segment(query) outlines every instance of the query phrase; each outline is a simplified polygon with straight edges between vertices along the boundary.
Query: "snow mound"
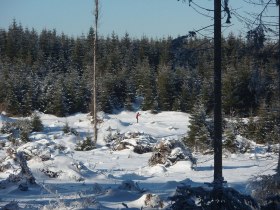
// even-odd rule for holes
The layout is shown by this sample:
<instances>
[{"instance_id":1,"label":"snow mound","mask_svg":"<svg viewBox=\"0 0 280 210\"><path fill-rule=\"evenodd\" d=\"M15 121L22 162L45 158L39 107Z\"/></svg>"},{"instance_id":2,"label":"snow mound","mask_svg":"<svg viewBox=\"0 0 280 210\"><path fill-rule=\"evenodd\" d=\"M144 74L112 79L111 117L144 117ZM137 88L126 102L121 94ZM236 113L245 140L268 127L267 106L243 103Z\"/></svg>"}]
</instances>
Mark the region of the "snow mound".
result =
<instances>
[{"instance_id":1,"label":"snow mound","mask_svg":"<svg viewBox=\"0 0 280 210\"><path fill-rule=\"evenodd\" d=\"M46 161L51 159L52 157L61 153L65 151L66 148L65 147L50 140L44 139L39 140L34 142L29 142L21 146L17 149L17 152L21 152L20 151L24 152L27 157L29 160L34 157L39 157L42 161Z\"/></svg>"},{"instance_id":2,"label":"snow mound","mask_svg":"<svg viewBox=\"0 0 280 210\"><path fill-rule=\"evenodd\" d=\"M126 180L124 181L123 181L120 187L119 188L119 189L124 190L133 191L140 192L144 192L144 189L141 189L137 182L135 183L134 181L130 180Z\"/></svg>"},{"instance_id":3,"label":"snow mound","mask_svg":"<svg viewBox=\"0 0 280 210\"><path fill-rule=\"evenodd\" d=\"M151 175L160 174L165 174L163 173L167 172L167 170L165 166L163 165L157 165L153 166L148 169L148 173Z\"/></svg>"},{"instance_id":4,"label":"snow mound","mask_svg":"<svg viewBox=\"0 0 280 210\"><path fill-rule=\"evenodd\" d=\"M155 194L148 193L141 196L138 200L131 202L127 204L128 207L132 207L141 209L146 208L155 208L160 209L158 208L163 208L164 206L163 202L159 196Z\"/></svg>"}]
</instances>

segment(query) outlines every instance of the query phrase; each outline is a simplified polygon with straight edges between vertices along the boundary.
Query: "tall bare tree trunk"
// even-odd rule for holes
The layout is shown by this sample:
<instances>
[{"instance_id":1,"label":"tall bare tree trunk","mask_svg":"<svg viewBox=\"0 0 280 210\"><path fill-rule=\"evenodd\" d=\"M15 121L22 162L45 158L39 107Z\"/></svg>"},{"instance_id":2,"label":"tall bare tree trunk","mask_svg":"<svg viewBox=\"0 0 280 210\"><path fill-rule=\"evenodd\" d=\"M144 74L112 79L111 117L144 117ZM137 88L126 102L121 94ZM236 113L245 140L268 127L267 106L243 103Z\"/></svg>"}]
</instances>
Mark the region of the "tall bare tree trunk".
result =
<instances>
[{"instance_id":1,"label":"tall bare tree trunk","mask_svg":"<svg viewBox=\"0 0 280 210\"><path fill-rule=\"evenodd\" d=\"M94 15L95 17L94 28L94 32L93 49L93 109L94 127L94 143L96 146L97 140L97 107L96 92L97 87L96 82L96 54L97 48L96 50L97 40L98 25L99 11L99 1L97 0L95 0L95 11Z\"/></svg>"},{"instance_id":2,"label":"tall bare tree trunk","mask_svg":"<svg viewBox=\"0 0 280 210\"><path fill-rule=\"evenodd\" d=\"M223 183L222 166L222 120L221 99L221 85L222 87L221 80L221 0L215 0L214 3L214 188L222 188Z\"/></svg>"},{"instance_id":3,"label":"tall bare tree trunk","mask_svg":"<svg viewBox=\"0 0 280 210\"><path fill-rule=\"evenodd\" d=\"M278 46L278 107L277 105L278 111L278 135L279 151L278 165L277 170L277 175L280 176L280 121L279 123L280 119L279 120L280 116L280 0L276 0L276 5L278 6L279 14L279 20L278 27L279 31Z\"/></svg>"}]
</instances>

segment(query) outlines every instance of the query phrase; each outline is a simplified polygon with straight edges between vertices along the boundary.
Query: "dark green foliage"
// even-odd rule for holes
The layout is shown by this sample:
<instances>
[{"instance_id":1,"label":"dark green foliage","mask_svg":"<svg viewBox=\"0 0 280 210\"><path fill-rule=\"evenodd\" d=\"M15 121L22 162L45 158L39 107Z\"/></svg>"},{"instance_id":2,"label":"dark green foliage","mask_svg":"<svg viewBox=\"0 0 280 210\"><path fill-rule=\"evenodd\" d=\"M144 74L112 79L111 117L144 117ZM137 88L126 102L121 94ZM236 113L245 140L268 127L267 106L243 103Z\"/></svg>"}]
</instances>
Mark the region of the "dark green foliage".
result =
<instances>
[{"instance_id":1,"label":"dark green foliage","mask_svg":"<svg viewBox=\"0 0 280 210\"><path fill-rule=\"evenodd\" d=\"M17 123L17 124L19 131L19 137L21 140L21 141L26 143L27 142L32 141L29 138L29 134L31 133L32 129L31 125L31 121L26 119L24 120L19 120Z\"/></svg>"},{"instance_id":2,"label":"dark green foliage","mask_svg":"<svg viewBox=\"0 0 280 210\"><path fill-rule=\"evenodd\" d=\"M280 176L276 174L274 175L266 175L256 176L251 179L249 183L248 187L252 192L252 196L262 205L272 205L274 199L276 202L278 198L279 199L280 193ZM278 208L274 208L279 210L279 200L278 201ZM261 208L264 209L266 208Z\"/></svg>"},{"instance_id":3,"label":"dark green foliage","mask_svg":"<svg viewBox=\"0 0 280 210\"><path fill-rule=\"evenodd\" d=\"M80 151L87 151L95 149L96 147L93 142L92 138L89 136L87 136L86 139L77 143L75 150Z\"/></svg>"},{"instance_id":4,"label":"dark green foliage","mask_svg":"<svg viewBox=\"0 0 280 210\"><path fill-rule=\"evenodd\" d=\"M157 114L159 111L159 107L157 99L158 98L154 99L154 101L151 109L151 113L153 114Z\"/></svg>"},{"instance_id":5,"label":"dark green foliage","mask_svg":"<svg viewBox=\"0 0 280 210\"><path fill-rule=\"evenodd\" d=\"M74 134L72 135L78 136L79 134L77 130L73 128L70 129L71 134Z\"/></svg>"},{"instance_id":6,"label":"dark green foliage","mask_svg":"<svg viewBox=\"0 0 280 210\"><path fill-rule=\"evenodd\" d=\"M63 81L61 77L59 78L57 78L55 82L50 86L48 88L45 93L44 97L45 107L45 112L48 113L52 113L56 115L57 116L61 117L66 116L64 115L68 113L68 108L66 105L66 91L62 82Z\"/></svg>"},{"instance_id":7,"label":"dark green foliage","mask_svg":"<svg viewBox=\"0 0 280 210\"><path fill-rule=\"evenodd\" d=\"M66 122L62 129L62 131L66 134L71 132L71 129L68 123L69 122Z\"/></svg>"},{"instance_id":8,"label":"dark green foliage","mask_svg":"<svg viewBox=\"0 0 280 210\"><path fill-rule=\"evenodd\" d=\"M255 139L257 143L266 143L275 144L279 142L279 140L278 133L279 133L277 125L279 125L280 119L278 114L274 111L275 112L269 111L271 110L267 108L263 110L262 109L262 113L260 113L257 121L256 122L256 126Z\"/></svg>"},{"instance_id":9,"label":"dark green foliage","mask_svg":"<svg viewBox=\"0 0 280 210\"><path fill-rule=\"evenodd\" d=\"M179 98L175 99L175 100L173 104L172 110L175 111L181 111L181 103Z\"/></svg>"},{"instance_id":10,"label":"dark green foliage","mask_svg":"<svg viewBox=\"0 0 280 210\"><path fill-rule=\"evenodd\" d=\"M124 138L124 135L122 134L118 131L117 130L114 134L112 131L111 127L109 127L107 131L109 131L108 135L104 138L104 140L106 143L110 143L111 145L111 143L116 144L120 143Z\"/></svg>"},{"instance_id":11,"label":"dark green foliage","mask_svg":"<svg viewBox=\"0 0 280 210\"><path fill-rule=\"evenodd\" d=\"M17 144L17 140L15 136L12 134L8 136L7 140L13 144L11 145L16 145Z\"/></svg>"},{"instance_id":12,"label":"dark green foliage","mask_svg":"<svg viewBox=\"0 0 280 210\"><path fill-rule=\"evenodd\" d=\"M159 72L157 84L158 88L159 106L162 111L172 110L173 106L172 107L174 100L173 96L175 95L171 94L175 92L175 86L171 83L174 81L172 73L169 67L167 66L161 66L163 67L159 67Z\"/></svg>"},{"instance_id":13,"label":"dark green foliage","mask_svg":"<svg viewBox=\"0 0 280 210\"><path fill-rule=\"evenodd\" d=\"M39 132L43 131L44 127L41 120L39 115L35 113L31 116L31 127L33 132Z\"/></svg>"},{"instance_id":14,"label":"dark green foliage","mask_svg":"<svg viewBox=\"0 0 280 210\"><path fill-rule=\"evenodd\" d=\"M280 196L278 195L273 195L275 196L268 197L266 200L266 205L265 203L262 207L261 205L261 210L279 210L280 208Z\"/></svg>"},{"instance_id":15,"label":"dark green foliage","mask_svg":"<svg viewBox=\"0 0 280 210\"><path fill-rule=\"evenodd\" d=\"M136 82L136 94L143 97L142 109L145 110L150 110L154 108L154 104L156 97L156 88L155 73L155 69L151 67L147 58L146 57L143 61L136 66L135 78Z\"/></svg>"},{"instance_id":16,"label":"dark green foliage","mask_svg":"<svg viewBox=\"0 0 280 210\"><path fill-rule=\"evenodd\" d=\"M233 128L229 125L225 130L224 133L224 137L225 139L223 143L223 148L224 148L231 152L232 153L236 153L238 151L238 147L236 140L236 135Z\"/></svg>"},{"instance_id":17,"label":"dark green foliage","mask_svg":"<svg viewBox=\"0 0 280 210\"><path fill-rule=\"evenodd\" d=\"M78 136L79 134L76 129L70 127L68 123L69 122L66 122L62 129L62 131L66 134L74 134L72 135Z\"/></svg>"},{"instance_id":18,"label":"dark green foliage","mask_svg":"<svg viewBox=\"0 0 280 210\"><path fill-rule=\"evenodd\" d=\"M22 142L26 142L25 143L30 141L29 136L29 135L32 130L32 125L30 120L24 119L23 120L19 120L15 122L8 122L4 123L1 129L1 133L3 133L10 134L8 138L8 140L15 144L17 143L17 138L19 138Z\"/></svg>"},{"instance_id":19,"label":"dark green foliage","mask_svg":"<svg viewBox=\"0 0 280 210\"><path fill-rule=\"evenodd\" d=\"M236 127L235 129L237 133L243 136L260 144L274 144L278 143L278 125L280 120L278 114L277 116L277 112L273 111L268 107L262 106L258 113L258 116L253 116L251 113L248 122L244 122L240 118L235 125Z\"/></svg>"},{"instance_id":20,"label":"dark green foliage","mask_svg":"<svg viewBox=\"0 0 280 210\"><path fill-rule=\"evenodd\" d=\"M227 122L224 130L223 139L223 148L230 152L231 153L243 153L247 152L250 148L251 146L248 140L244 138L237 139L236 137L238 134L238 130L236 125L234 122L228 121L230 122Z\"/></svg>"},{"instance_id":21,"label":"dark green foliage","mask_svg":"<svg viewBox=\"0 0 280 210\"><path fill-rule=\"evenodd\" d=\"M187 136L183 140L186 145L190 148L191 148L195 151L204 151L207 149L212 149L212 145L211 134L209 129L211 129L209 126L206 118L207 118L205 107L201 104L200 100L198 100L194 108L194 110L190 120L189 131Z\"/></svg>"},{"instance_id":22,"label":"dark green foliage","mask_svg":"<svg viewBox=\"0 0 280 210\"><path fill-rule=\"evenodd\" d=\"M124 106L125 110L132 111L133 111L133 105L131 99L132 98L127 97L125 101Z\"/></svg>"},{"instance_id":23,"label":"dark green foliage","mask_svg":"<svg viewBox=\"0 0 280 210\"><path fill-rule=\"evenodd\" d=\"M256 133L258 129L257 130L258 125L257 127L257 121L259 121L252 116L251 117L250 115L249 120L247 124L241 123L244 124L240 126L240 128L244 130L242 130L242 134L249 139L255 140L256 136ZM241 126L245 126L243 128Z\"/></svg>"},{"instance_id":24,"label":"dark green foliage","mask_svg":"<svg viewBox=\"0 0 280 210\"><path fill-rule=\"evenodd\" d=\"M4 134L8 134L12 133L15 128L16 130L16 126L15 123L5 122L4 122L0 130L1 133Z\"/></svg>"},{"instance_id":25,"label":"dark green foliage","mask_svg":"<svg viewBox=\"0 0 280 210\"><path fill-rule=\"evenodd\" d=\"M254 199L247 195L243 195L234 189L226 187L221 189L212 189L200 187L182 186L183 187L178 187L174 196L170 198L172 202L171 209L176 210L188 209L197 210L212 210L216 209L223 210L249 210L258 209L258 204L254 200Z\"/></svg>"},{"instance_id":26,"label":"dark green foliage","mask_svg":"<svg viewBox=\"0 0 280 210\"><path fill-rule=\"evenodd\" d=\"M127 34L122 38L113 33L110 37L99 37L97 53L97 75L98 86L97 95L98 109L107 112L111 112L115 109L124 109L131 110L136 97L143 97L143 102L140 108L154 112L169 110L191 112L199 94L208 115L213 109L213 82L212 78L213 62L212 41L191 36L185 36L174 39L170 37L162 39L149 39L145 37L138 39L133 39ZM0 93L0 111L4 110L11 115L27 116L35 110L60 116L65 116L78 112L89 112L91 107L92 75L92 38L94 31L90 29L88 35L75 38L69 37L63 34L59 35L55 30L49 30L45 29L38 33L34 30L24 29L14 20L8 30L0 29ZM223 110L227 116L233 111L237 116L249 116L250 110L255 115L261 106L261 101L265 101L268 107L272 110L272 105L277 103L276 57L271 56L271 49L275 43L266 43L261 34L262 28L250 32L247 38L235 37L232 33L222 41L223 55ZM255 42L262 48L259 52L254 46Z\"/></svg>"},{"instance_id":27,"label":"dark green foliage","mask_svg":"<svg viewBox=\"0 0 280 210\"><path fill-rule=\"evenodd\" d=\"M20 135L19 136L21 140L21 141L25 143L30 141L29 136L29 132L26 130L20 130Z\"/></svg>"}]
</instances>

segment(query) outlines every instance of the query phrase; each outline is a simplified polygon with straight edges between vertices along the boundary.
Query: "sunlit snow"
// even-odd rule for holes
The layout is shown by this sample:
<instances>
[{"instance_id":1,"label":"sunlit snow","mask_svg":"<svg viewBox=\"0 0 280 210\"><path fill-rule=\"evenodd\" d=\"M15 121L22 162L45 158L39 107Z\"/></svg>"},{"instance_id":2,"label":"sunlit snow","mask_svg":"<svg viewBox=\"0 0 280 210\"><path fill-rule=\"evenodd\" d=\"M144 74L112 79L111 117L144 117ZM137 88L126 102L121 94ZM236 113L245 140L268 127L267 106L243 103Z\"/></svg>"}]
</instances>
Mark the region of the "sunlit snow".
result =
<instances>
[{"instance_id":1,"label":"sunlit snow","mask_svg":"<svg viewBox=\"0 0 280 210\"><path fill-rule=\"evenodd\" d=\"M10 186L5 189L0 189L0 208L11 201L17 201L20 207L27 209L126 209L137 209L166 208L171 202L167 199L174 194L177 186L182 185L191 185L196 186L213 181L213 155L193 154L197 159L197 166L193 169L190 161L179 161L174 165L167 167L163 165L149 166L148 161L153 153L135 154L131 148L119 151L112 151L103 139L111 132L118 132L128 136L137 131L140 135L137 140L132 138L128 140L132 145L141 138L146 141L145 134L153 137L156 141L164 139L178 139L187 134L190 114L178 112L164 112L157 114L152 114L148 111L142 112L138 123L136 123L135 112L124 111L116 114L109 114L99 113L99 118L103 121L99 126L97 149L89 151L75 151L76 143L93 133L90 114L77 114L65 118L61 118L45 114L39 114L44 125L44 132L34 133L30 135L31 142L19 146L16 151L23 151L32 157L27 163L36 179L37 184L26 191L21 191L15 186ZM223 160L223 175L229 186L236 188L243 193L247 193L246 186L249 178L256 175L273 174L277 164L277 155L265 152L264 146L256 145L254 149L244 154L225 154ZM8 158L5 147L0 150L0 159L4 162L10 162L12 168L0 173L0 181L6 179L11 173L15 173L18 169L12 158ZM66 122L80 134L78 136L63 133L62 129ZM57 173L57 177L51 178L44 173L44 169ZM16 121L1 114L0 127L4 121ZM6 135L0 133L0 141L6 142ZM175 149L172 154L179 153L181 149ZM42 157L48 159L42 162Z\"/></svg>"}]
</instances>

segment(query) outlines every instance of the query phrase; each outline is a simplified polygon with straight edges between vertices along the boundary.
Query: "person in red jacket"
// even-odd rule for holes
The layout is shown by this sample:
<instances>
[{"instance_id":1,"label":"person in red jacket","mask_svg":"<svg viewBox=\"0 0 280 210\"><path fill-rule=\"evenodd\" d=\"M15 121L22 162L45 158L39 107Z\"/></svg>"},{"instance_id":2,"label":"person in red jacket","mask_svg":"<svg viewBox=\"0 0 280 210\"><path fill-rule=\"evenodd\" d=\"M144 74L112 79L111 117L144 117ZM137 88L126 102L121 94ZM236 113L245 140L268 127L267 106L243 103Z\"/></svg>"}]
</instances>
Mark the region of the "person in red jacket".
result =
<instances>
[{"instance_id":1,"label":"person in red jacket","mask_svg":"<svg viewBox=\"0 0 280 210\"><path fill-rule=\"evenodd\" d=\"M136 118L138 124L138 119L141 114L138 112L137 111Z\"/></svg>"}]
</instances>

